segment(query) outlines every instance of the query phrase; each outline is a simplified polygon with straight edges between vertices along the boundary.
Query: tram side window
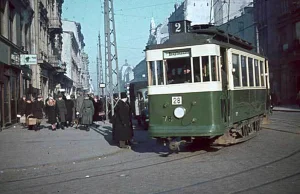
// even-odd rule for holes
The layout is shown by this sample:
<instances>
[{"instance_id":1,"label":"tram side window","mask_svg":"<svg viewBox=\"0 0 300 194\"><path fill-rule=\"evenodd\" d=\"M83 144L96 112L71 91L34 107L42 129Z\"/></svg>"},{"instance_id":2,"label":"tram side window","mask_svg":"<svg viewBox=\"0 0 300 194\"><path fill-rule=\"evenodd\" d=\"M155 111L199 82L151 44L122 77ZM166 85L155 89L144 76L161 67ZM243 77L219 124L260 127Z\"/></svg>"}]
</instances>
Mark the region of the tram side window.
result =
<instances>
[{"instance_id":1,"label":"tram side window","mask_svg":"<svg viewBox=\"0 0 300 194\"><path fill-rule=\"evenodd\" d=\"M259 87L260 86L259 81L259 73L258 60L256 59L254 59L255 73L255 82L257 87Z\"/></svg>"},{"instance_id":2,"label":"tram side window","mask_svg":"<svg viewBox=\"0 0 300 194\"><path fill-rule=\"evenodd\" d=\"M219 81L219 70L218 72L219 68L219 57L215 56L211 56L211 67L212 77L211 81Z\"/></svg>"},{"instance_id":3,"label":"tram side window","mask_svg":"<svg viewBox=\"0 0 300 194\"><path fill-rule=\"evenodd\" d=\"M249 75L249 81L250 87L253 86L254 86L254 74L253 69L254 71L253 66L253 59L249 57L248 59L248 63Z\"/></svg>"},{"instance_id":4,"label":"tram side window","mask_svg":"<svg viewBox=\"0 0 300 194\"><path fill-rule=\"evenodd\" d=\"M265 77L264 74L265 76L264 66L264 62L262 61L260 61L260 70L261 82L261 86L265 86Z\"/></svg>"},{"instance_id":5,"label":"tram side window","mask_svg":"<svg viewBox=\"0 0 300 194\"><path fill-rule=\"evenodd\" d=\"M200 76L201 78L200 63L199 57L194 57L193 60L194 77L194 82L199 82L201 81Z\"/></svg>"},{"instance_id":6,"label":"tram side window","mask_svg":"<svg viewBox=\"0 0 300 194\"><path fill-rule=\"evenodd\" d=\"M150 62L150 66L149 71L150 69L149 76L150 80L148 81L150 81L149 84L152 85L156 85L155 72L155 65L154 61L152 61Z\"/></svg>"},{"instance_id":7,"label":"tram side window","mask_svg":"<svg viewBox=\"0 0 300 194\"><path fill-rule=\"evenodd\" d=\"M210 75L209 63L208 56L204 56L203 58L202 56L202 71L203 81L205 82L210 81L209 75Z\"/></svg>"},{"instance_id":8,"label":"tram side window","mask_svg":"<svg viewBox=\"0 0 300 194\"><path fill-rule=\"evenodd\" d=\"M235 54L232 54L232 64L234 69L233 73L234 85L236 87L242 86L240 84L240 78L239 71L240 73L239 66L239 55Z\"/></svg>"},{"instance_id":9,"label":"tram side window","mask_svg":"<svg viewBox=\"0 0 300 194\"><path fill-rule=\"evenodd\" d=\"M242 85L244 86L248 86L247 79L247 69L246 62L246 58L245 56L241 56L241 63L242 77Z\"/></svg>"},{"instance_id":10,"label":"tram side window","mask_svg":"<svg viewBox=\"0 0 300 194\"><path fill-rule=\"evenodd\" d=\"M164 85L164 78L163 65L163 61L157 61L157 71L158 81L158 85Z\"/></svg>"}]
</instances>

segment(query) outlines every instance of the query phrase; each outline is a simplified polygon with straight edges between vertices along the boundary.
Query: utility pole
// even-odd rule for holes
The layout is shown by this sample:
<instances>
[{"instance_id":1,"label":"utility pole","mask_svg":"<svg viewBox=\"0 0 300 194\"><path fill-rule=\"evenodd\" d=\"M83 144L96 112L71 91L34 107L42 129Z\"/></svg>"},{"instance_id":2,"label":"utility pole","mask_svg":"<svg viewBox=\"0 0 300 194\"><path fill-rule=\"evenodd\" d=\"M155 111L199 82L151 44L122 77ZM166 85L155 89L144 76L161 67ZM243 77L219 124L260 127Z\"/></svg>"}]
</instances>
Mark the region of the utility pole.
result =
<instances>
[{"instance_id":1,"label":"utility pole","mask_svg":"<svg viewBox=\"0 0 300 194\"><path fill-rule=\"evenodd\" d=\"M102 59L101 44L101 38L100 33L99 31L98 40L98 44L99 48L98 46L99 50L98 52L99 54L99 75L100 73L99 77L99 81L98 84L103 83L103 68ZM101 91L101 96L102 95L104 95L103 88L101 88L102 92L101 90L99 93L100 94Z\"/></svg>"},{"instance_id":2,"label":"utility pole","mask_svg":"<svg viewBox=\"0 0 300 194\"><path fill-rule=\"evenodd\" d=\"M106 95L110 97L110 100L112 115L114 115L114 108L115 104L114 102L113 95L114 93L118 93L120 98L120 87L118 83L119 79L117 78L119 78L118 71L119 73L118 64L118 59L117 50L116 37L115 24L114 17L113 0L104 0L104 18L105 40L105 65L106 63L105 71L106 85L109 87L106 87ZM108 114L108 107L106 107L106 110ZM108 73L107 71L106 69L108 69ZM108 105L108 100L107 103Z\"/></svg>"}]
</instances>

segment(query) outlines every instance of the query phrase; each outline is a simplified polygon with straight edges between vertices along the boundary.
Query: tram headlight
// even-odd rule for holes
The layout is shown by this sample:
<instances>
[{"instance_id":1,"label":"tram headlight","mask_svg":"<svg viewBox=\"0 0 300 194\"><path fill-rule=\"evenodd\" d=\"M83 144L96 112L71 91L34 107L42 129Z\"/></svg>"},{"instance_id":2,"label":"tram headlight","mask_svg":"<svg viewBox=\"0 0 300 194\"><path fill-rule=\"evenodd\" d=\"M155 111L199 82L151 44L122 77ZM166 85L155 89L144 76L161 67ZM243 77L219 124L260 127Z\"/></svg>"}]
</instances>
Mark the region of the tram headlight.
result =
<instances>
[{"instance_id":1,"label":"tram headlight","mask_svg":"<svg viewBox=\"0 0 300 194\"><path fill-rule=\"evenodd\" d=\"M175 117L181 119L179 118L183 118L186 112L186 109L183 107L177 107L176 109L175 107L174 113Z\"/></svg>"}]
</instances>

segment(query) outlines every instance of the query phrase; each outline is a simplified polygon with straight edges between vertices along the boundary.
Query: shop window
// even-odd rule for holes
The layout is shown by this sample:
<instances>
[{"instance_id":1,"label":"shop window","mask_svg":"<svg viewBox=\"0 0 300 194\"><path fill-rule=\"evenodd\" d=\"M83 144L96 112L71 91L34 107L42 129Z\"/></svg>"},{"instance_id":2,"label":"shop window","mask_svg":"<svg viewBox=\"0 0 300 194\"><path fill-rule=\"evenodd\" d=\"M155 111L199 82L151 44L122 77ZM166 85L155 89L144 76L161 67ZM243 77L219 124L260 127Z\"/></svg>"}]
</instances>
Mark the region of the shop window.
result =
<instances>
[{"instance_id":1,"label":"shop window","mask_svg":"<svg viewBox=\"0 0 300 194\"><path fill-rule=\"evenodd\" d=\"M2 0L0 2L0 34L2 35L4 32L4 20L5 6L5 2L6 1Z\"/></svg>"},{"instance_id":2,"label":"shop window","mask_svg":"<svg viewBox=\"0 0 300 194\"><path fill-rule=\"evenodd\" d=\"M255 78L254 75L253 62L253 58L250 58L249 56L248 60L248 64L249 78L249 85L250 87L254 86L255 79L254 81Z\"/></svg>"},{"instance_id":3,"label":"shop window","mask_svg":"<svg viewBox=\"0 0 300 194\"><path fill-rule=\"evenodd\" d=\"M234 85L235 87L239 87L241 86L240 81L240 70L239 59L239 55L235 54L232 54L232 58L233 72L233 77L234 81L233 79Z\"/></svg>"},{"instance_id":4,"label":"shop window","mask_svg":"<svg viewBox=\"0 0 300 194\"><path fill-rule=\"evenodd\" d=\"M260 86L259 81L259 76L260 74L259 73L258 60L255 59L254 61L255 71L255 82L256 86Z\"/></svg>"},{"instance_id":5,"label":"shop window","mask_svg":"<svg viewBox=\"0 0 300 194\"><path fill-rule=\"evenodd\" d=\"M248 86L247 79L247 69L246 62L246 58L245 56L241 56L241 63L242 77L242 85L244 86Z\"/></svg>"},{"instance_id":6,"label":"shop window","mask_svg":"<svg viewBox=\"0 0 300 194\"><path fill-rule=\"evenodd\" d=\"M8 35L8 39L12 41L13 43L14 41L14 23L15 9L13 5L9 3L9 13L8 28L9 32Z\"/></svg>"}]
</instances>

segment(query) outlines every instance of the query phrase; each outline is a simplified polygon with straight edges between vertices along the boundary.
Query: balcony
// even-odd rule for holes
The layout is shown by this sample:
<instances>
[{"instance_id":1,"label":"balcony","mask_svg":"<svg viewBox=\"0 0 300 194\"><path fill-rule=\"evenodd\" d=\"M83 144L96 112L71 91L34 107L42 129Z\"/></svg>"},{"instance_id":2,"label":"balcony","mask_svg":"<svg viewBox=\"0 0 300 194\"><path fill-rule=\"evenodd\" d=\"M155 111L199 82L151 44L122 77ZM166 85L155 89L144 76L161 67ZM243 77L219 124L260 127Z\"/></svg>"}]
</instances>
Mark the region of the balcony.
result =
<instances>
[{"instance_id":1,"label":"balcony","mask_svg":"<svg viewBox=\"0 0 300 194\"><path fill-rule=\"evenodd\" d=\"M66 72L66 64L61 62L61 61L58 56L54 55L50 56L49 55L49 60L48 60L51 65L55 68L57 72L63 73Z\"/></svg>"},{"instance_id":2,"label":"balcony","mask_svg":"<svg viewBox=\"0 0 300 194\"><path fill-rule=\"evenodd\" d=\"M49 30L53 32L62 32L62 23L60 19L58 18L60 17L53 17L55 18L50 18L49 21Z\"/></svg>"}]
</instances>

